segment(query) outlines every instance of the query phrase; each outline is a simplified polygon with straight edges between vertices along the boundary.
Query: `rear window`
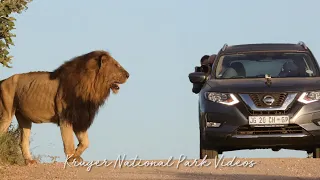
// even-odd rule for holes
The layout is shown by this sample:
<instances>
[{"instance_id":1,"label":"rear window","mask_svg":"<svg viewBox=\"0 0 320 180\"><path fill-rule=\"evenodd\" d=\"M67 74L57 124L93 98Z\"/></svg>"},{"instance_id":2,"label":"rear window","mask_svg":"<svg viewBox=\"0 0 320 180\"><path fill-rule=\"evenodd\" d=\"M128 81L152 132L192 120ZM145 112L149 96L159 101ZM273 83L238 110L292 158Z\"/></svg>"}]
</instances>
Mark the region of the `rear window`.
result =
<instances>
[{"instance_id":1,"label":"rear window","mask_svg":"<svg viewBox=\"0 0 320 180\"><path fill-rule=\"evenodd\" d=\"M258 78L265 77L265 75L269 75L274 78L297 77L311 77L318 76L316 67L309 55L305 53L267 53L263 54L247 54L225 55L220 57L218 63L216 67L216 78L220 79L249 78Z\"/></svg>"}]
</instances>

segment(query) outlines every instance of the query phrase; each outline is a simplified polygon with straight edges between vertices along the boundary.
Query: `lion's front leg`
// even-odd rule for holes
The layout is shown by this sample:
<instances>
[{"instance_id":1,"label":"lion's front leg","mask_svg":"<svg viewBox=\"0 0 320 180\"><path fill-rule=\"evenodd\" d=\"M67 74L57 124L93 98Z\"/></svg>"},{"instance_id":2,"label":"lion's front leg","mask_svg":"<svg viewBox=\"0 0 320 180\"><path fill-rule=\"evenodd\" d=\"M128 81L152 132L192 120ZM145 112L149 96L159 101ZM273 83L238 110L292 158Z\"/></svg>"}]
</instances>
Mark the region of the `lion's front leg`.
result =
<instances>
[{"instance_id":1,"label":"lion's front leg","mask_svg":"<svg viewBox=\"0 0 320 180\"><path fill-rule=\"evenodd\" d=\"M74 155L77 161L83 161L83 159L81 157L82 153L88 148L89 144L88 132L86 131L78 131L80 132L75 132L77 138L79 142L79 143L75 152L75 155Z\"/></svg>"},{"instance_id":2,"label":"lion's front leg","mask_svg":"<svg viewBox=\"0 0 320 180\"><path fill-rule=\"evenodd\" d=\"M68 162L72 162L75 157L74 155L75 153L74 140L73 133L73 129L72 125L64 121L60 123L60 129L63 143L64 147L64 151L66 156L67 159L68 157Z\"/></svg>"}]
</instances>

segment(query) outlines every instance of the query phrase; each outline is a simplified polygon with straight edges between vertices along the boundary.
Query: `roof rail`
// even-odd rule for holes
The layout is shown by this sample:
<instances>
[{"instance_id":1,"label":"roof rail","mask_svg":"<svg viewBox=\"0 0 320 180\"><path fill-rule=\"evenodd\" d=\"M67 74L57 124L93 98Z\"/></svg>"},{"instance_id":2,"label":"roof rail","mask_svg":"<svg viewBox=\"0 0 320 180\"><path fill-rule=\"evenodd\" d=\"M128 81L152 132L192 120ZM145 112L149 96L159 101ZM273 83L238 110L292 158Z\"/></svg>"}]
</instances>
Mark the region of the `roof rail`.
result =
<instances>
[{"instance_id":1,"label":"roof rail","mask_svg":"<svg viewBox=\"0 0 320 180\"><path fill-rule=\"evenodd\" d=\"M304 49L308 49L306 45L303 41L299 41L298 44L299 45L303 47Z\"/></svg>"},{"instance_id":2,"label":"roof rail","mask_svg":"<svg viewBox=\"0 0 320 180\"><path fill-rule=\"evenodd\" d=\"M225 51L228 46L228 45L229 44L225 43L222 48L222 49L220 50Z\"/></svg>"}]
</instances>

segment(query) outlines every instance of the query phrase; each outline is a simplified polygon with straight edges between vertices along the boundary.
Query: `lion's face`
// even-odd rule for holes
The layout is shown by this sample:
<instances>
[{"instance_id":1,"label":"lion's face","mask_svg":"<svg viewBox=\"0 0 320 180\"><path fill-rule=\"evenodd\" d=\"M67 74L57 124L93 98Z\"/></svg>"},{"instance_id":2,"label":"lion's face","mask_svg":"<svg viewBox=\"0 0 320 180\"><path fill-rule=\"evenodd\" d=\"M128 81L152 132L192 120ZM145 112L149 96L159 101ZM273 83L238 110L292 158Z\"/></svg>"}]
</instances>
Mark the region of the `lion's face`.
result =
<instances>
[{"instance_id":1,"label":"lion's face","mask_svg":"<svg viewBox=\"0 0 320 180\"><path fill-rule=\"evenodd\" d=\"M115 59L108 55L103 55L101 58L101 64L104 72L108 81L109 85L108 86L116 95L120 89L120 84L124 84L127 80L129 78L129 74Z\"/></svg>"}]
</instances>

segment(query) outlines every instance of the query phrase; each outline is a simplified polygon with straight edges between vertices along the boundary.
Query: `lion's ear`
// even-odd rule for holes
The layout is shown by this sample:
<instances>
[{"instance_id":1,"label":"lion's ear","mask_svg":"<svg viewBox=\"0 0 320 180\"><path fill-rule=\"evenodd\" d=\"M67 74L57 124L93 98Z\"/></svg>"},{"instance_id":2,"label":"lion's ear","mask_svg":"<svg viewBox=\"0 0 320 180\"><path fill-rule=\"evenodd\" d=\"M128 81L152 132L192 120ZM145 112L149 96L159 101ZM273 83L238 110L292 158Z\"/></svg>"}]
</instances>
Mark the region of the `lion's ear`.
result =
<instances>
[{"instance_id":1,"label":"lion's ear","mask_svg":"<svg viewBox=\"0 0 320 180\"><path fill-rule=\"evenodd\" d=\"M102 55L100 58L100 62L99 65L100 63L100 68L106 65L109 60L110 62L110 57L109 57L106 55Z\"/></svg>"}]
</instances>

